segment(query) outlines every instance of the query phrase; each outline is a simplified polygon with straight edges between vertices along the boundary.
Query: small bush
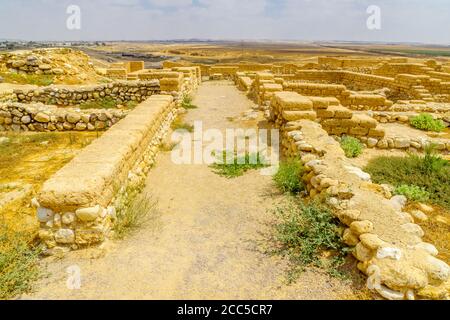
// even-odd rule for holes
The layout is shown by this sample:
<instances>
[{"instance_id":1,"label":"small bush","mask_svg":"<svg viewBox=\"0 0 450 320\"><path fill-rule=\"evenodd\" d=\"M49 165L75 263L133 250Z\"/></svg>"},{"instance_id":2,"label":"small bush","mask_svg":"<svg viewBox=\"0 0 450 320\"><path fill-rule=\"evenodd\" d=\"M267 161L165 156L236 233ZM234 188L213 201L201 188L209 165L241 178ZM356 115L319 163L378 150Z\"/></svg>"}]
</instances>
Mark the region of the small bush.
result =
<instances>
[{"instance_id":1,"label":"small bush","mask_svg":"<svg viewBox=\"0 0 450 320\"><path fill-rule=\"evenodd\" d=\"M423 202L428 200L430 196L429 192L426 191L425 188L420 187L412 185L401 185L395 189L395 194L399 195L403 195L407 197L409 200L416 201L421 201Z\"/></svg>"},{"instance_id":2,"label":"small bush","mask_svg":"<svg viewBox=\"0 0 450 320\"><path fill-rule=\"evenodd\" d=\"M30 236L17 233L10 230L5 226L0 226L0 300L13 298L19 295L30 291L34 282L39 279L42 274L39 265L38 257L42 251L42 247L35 246L25 239L30 239Z\"/></svg>"},{"instance_id":3,"label":"small bush","mask_svg":"<svg viewBox=\"0 0 450 320\"><path fill-rule=\"evenodd\" d=\"M359 140L353 137L343 137L340 144L342 149L344 150L345 154L348 158L353 158L357 157L362 154L362 153L364 146Z\"/></svg>"},{"instance_id":4,"label":"small bush","mask_svg":"<svg viewBox=\"0 0 450 320\"><path fill-rule=\"evenodd\" d=\"M139 228L155 216L156 208L156 202L148 194L135 194L131 193L129 202L123 204L117 211L117 218L114 224L113 229L115 238L122 239L131 232Z\"/></svg>"},{"instance_id":5,"label":"small bush","mask_svg":"<svg viewBox=\"0 0 450 320\"><path fill-rule=\"evenodd\" d=\"M433 118L431 114L423 113L419 115L415 117L414 117L410 120L410 124L414 127L421 130L428 131L440 132L444 130L445 126L442 120L438 120Z\"/></svg>"},{"instance_id":6,"label":"small bush","mask_svg":"<svg viewBox=\"0 0 450 320\"><path fill-rule=\"evenodd\" d=\"M238 156L234 155L234 159L232 163L227 163L226 159L227 153L225 150L218 158L215 164L211 165L215 173L228 178L235 178L243 175L246 171L253 170L263 168L267 166L263 158L259 153L253 154L246 153L245 156Z\"/></svg>"},{"instance_id":7,"label":"small bush","mask_svg":"<svg viewBox=\"0 0 450 320\"><path fill-rule=\"evenodd\" d=\"M276 209L276 213L279 217L280 221L276 226L275 235L275 239L278 244L277 252L289 258L293 265L292 276L302 271L309 266L321 267L334 276L343 276L339 268L344 265L346 256L349 250L341 240L342 229L338 221L332 214L331 210L323 205L315 202L309 204L305 204L298 200L290 200L288 204Z\"/></svg>"},{"instance_id":8,"label":"small bush","mask_svg":"<svg viewBox=\"0 0 450 320\"><path fill-rule=\"evenodd\" d=\"M303 190L304 186L301 180L301 178L303 171L303 166L300 160L296 159L283 163L281 163L278 172L274 175L274 180L278 188L282 191L286 193L296 194Z\"/></svg>"},{"instance_id":9,"label":"small bush","mask_svg":"<svg viewBox=\"0 0 450 320\"><path fill-rule=\"evenodd\" d=\"M185 95L183 98L183 100L181 106L186 109L194 109L198 108L197 106L192 104L193 98L189 95Z\"/></svg>"},{"instance_id":10,"label":"small bush","mask_svg":"<svg viewBox=\"0 0 450 320\"><path fill-rule=\"evenodd\" d=\"M363 170L371 174L373 182L381 184L385 183L390 184L398 188L404 185L409 186L415 186L429 194L429 202L450 209L450 163L435 154L432 147L428 147L424 156L412 155L405 157L379 157L371 160Z\"/></svg>"}]
</instances>

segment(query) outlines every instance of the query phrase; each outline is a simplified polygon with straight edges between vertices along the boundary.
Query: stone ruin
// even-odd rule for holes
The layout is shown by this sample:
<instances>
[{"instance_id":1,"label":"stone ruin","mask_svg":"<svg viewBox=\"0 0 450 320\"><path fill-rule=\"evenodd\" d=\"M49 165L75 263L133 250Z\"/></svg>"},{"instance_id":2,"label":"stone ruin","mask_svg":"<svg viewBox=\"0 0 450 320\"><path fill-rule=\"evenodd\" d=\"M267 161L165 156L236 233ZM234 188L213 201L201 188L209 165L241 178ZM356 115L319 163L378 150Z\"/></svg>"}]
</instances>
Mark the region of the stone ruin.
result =
<instances>
[{"instance_id":1,"label":"stone ruin","mask_svg":"<svg viewBox=\"0 0 450 320\"><path fill-rule=\"evenodd\" d=\"M161 70L144 69L144 62L115 63L105 74L117 81L100 86L60 89L53 87L14 92L16 101L0 104L0 130L19 131L108 130L46 182L34 203L41 228L39 234L50 255L101 243L108 238L117 208L126 200L127 190L140 186L154 162L160 144L177 114L179 105L185 95L193 94L203 79L233 81L239 89L257 104L273 127L280 129L282 153L288 158L299 157L305 166L304 180L310 199L325 194L338 219L346 226L343 238L345 243L354 248L353 254L358 261L358 269L368 276L368 286L387 299L442 298L447 294L450 281L450 266L437 258L438 250L431 244L423 241L424 232L404 209L404 204L384 186L372 183L368 174L348 163L336 139L344 135L356 137L370 148L418 151L433 142L441 154L450 152L450 139L391 136L382 125L394 122L405 124L413 115L426 111L449 124L450 100L450 74L448 68L435 62L410 63L405 59L348 59L320 57L317 62L304 65L284 64L271 65L247 63L216 65L196 65L166 62ZM78 104L106 97L123 101L135 100L141 104L126 114L76 110Z\"/></svg>"}]
</instances>

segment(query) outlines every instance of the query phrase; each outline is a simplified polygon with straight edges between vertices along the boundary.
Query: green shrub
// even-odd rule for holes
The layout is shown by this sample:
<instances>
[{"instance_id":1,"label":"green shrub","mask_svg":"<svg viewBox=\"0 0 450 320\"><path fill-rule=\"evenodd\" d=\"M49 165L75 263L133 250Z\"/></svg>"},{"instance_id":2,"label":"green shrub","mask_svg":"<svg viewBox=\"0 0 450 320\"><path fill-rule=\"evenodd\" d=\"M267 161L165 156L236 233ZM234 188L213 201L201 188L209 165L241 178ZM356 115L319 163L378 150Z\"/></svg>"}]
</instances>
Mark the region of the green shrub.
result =
<instances>
[{"instance_id":1,"label":"green shrub","mask_svg":"<svg viewBox=\"0 0 450 320\"><path fill-rule=\"evenodd\" d=\"M443 131L445 128L444 122L442 120L434 119L431 114L423 113L419 115L415 117L414 117L410 120L410 124L414 127L421 130L439 132Z\"/></svg>"},{"instance_id":2,"label":"green shrub","mask_svg":"<svg viewBox=\"0 0 450 320\"><path fill-rule=\"evenodd\" d=\"M214 172L222 176L229 178L235 178L243 175L246 171L253 170L263 168L267 166L263 157L259 153L255 154L251 154L247 153L243 156L234 155L232 163L229 163L226 161L227 153L225 150L218 158L215 163L210 167L214 169Z\"/></svg>"},{"instance_id":3,"label":"green shrub","mask_svg":"<svg viewBox=\"0 0 450 320\"><path fill-rule=\"evenodd\" d=\"M276 226L275 239L278 244L277 252L287 257L293 265L292 274L294 275L309 266L319 267L324 269L334 276L343 276L339 268L344 265L346 256L350 249L341 241L342 229L338 220L333 216L331 210L327 207L321 204L314 202L309 204L305 204L298 200L290 200L287 204L276 209L276 213L279 217L280 221ZM324 255L325 251L330 254Z\"/></svg>"},{"instance_id":4,"label":"green shrub","mask_svg":"<svg viewBox=\"0 0 450 320\"><path fill-rule=\"evenodd\" d=\"M409 200L416 201L422 201L422 202L426 201L430 198L430 194L425 189L425 188L412 185L401 185L395 189L395 194L399 195L403 195L407 197Z\"/></svg>"},{"instance_id":5,"label":"green shrub","mask_svg":"<svg viewBox=\"0 0 450 320\"><path fill-rule=\"evenodd\" d=\"M431 147L428 147L424 156L412 155L405 157L387 157L385 156L372 159L363 170L371 174L373 182L381 184L386 183L398 187L404 185L417 187L429 194L429 202L450 209L450 163L435 154Z\"/></svg>"},{"instance_id":6,"label":"green shrub","mask_svg":"<svg viewBox=\"0 0 450 320\"><path fill-rule=\"evenodd\" d=\"M359 140L353 137L343 137L340 144L342 149L344 150L345 154L348 158L353 158L357 157L362 154L362 153L364 146Z\"/></svg>"},{"instance_id":7,"label":"green shrub","mask_svg":"<svg viewBox=\"0 0 450 320\"><path fill-rule=\"evenodd\" d=\"M19 295L30 291L34 282L42 276L38 258L43 249L39 246L35 246L25 239L31 239L29 235L20 234L7 229L7 226L0 226L0 300L13 298Z\"/></svg>"},{"instance_id":8,"label":"green shrub","mask_svg":"<svg viewBox=\"0 0 450 320\"><path fill-rule=\"evenodd\" d=\"M299 193L300 191L304 190L304 186L301 180L301 178L303 171L303 166L300 160L295 159L287 162L281 163L278 172L274 176L274 180L277 186L281 191L293 194Z\"/></svg>"},{"instance_id":9,"label":"green shrub","mask_svg":"<svg viewBox=\"0 0 450 320\"><path fill-rule=\"evenodd\" d=\"M197 106L192 104L193 98L189 95L185 95L183 98L183 100L181 106L186 109L194 109L198 108Z\"/></svg>"}]
</instances>

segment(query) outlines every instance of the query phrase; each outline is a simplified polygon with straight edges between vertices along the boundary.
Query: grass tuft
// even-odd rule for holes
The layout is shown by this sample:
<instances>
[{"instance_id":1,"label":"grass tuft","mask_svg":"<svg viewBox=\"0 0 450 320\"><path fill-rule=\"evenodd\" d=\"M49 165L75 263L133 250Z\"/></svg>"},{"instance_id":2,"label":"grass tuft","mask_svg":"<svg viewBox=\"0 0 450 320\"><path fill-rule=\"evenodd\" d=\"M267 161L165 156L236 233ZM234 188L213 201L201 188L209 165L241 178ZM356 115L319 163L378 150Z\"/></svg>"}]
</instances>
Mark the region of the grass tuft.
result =
<instances>
[{"instance_id":1,"label":"grass tuft","mask_svg":"<svg viewBox=\"0 0 450 320\"><path fill-rule=\"evenodd\" d=\"M351 158L355 158L362 154L362 153L364 146L359 140L353 137L351 137L345 136L347 137L343 137L340 144L342 149L344 150L346 157Z\"/></svg>"},{"instance_id":2,"label":"grass tuft","mask_svg":"<svg viewBox=\"0 0 450 320\"><path fill-rule=\"evenodd\" d=\"M294 159L280 164L278 172L274 176L274 180L278 188L282 191L286 193L296 194L304 190L304 186L301 180L301 177L303 173L303 166L300 160Z\"/></svg>"},{"instance_id":3,"label":"grass tuft","mask_svg":"<svg viewBox=\"0 0 450 320\"><path fill-rule=\"evenodd\" d=\"M235 153L233 156L233 160L227 162L227 152L225 151L220 155L219 155L215 163L211 166L216 174L223 176L227 178L235 178L241 176L245 173L250 170L254 170L262 168L267 167L264 160L263 156L258 153L251 154L247 153L245 155L237 156Z\"/></svg>"},{"instance_id":4,"label":"grass tuft","mask_svg":"<svg viewBox=\"0 0 450 320\"><path fill-rule=\"evenodd\" d=\"M123 204L117 211L117 217L113 227L114 235L116 239L122 239L132 232L141 227L155 217L156 209L156 201L152 199L152 197L147 194L135 194L130 197L130 200Z\"/></svg>"},{"instance_id":5,"label":"grass tuft","mask_svg":"<svg viewBox=\"0 0 450 320\"><path fill-rule=\"evenodd\" d=\"M193 105L193 98L189 95L185 95L181 104L181 106L185 109L196 109L199 108L195 105Z\"/></svg>"},{"instance_id":6,"label":"grass tuft","mask_svg":"<svg viewBox=\"0 0 450 320\"><path fill-rule=\"evenodd\" d=\"M434 119L431 114L423 113L413 118L410 121L411 125L416 128L421 130L428 131L438 132L442 132L445 128L444 122L442 120Z\"/></svg>"},{"instance_id":7,"label":"grass tuft","mask_svg":"<svg viewBox=\"0 0 450 320\"><path fill-rule=\"evenodd\" d=\"M22 234L11 231L4 225L0 227L0 300L13 298L19 295L30 291L34 282L40 278L42 274L40 268L38 258L42 251L41 246L36 246L24 239L32 239L29 235Z\"/></svg>"},{"instance_id":8,"label":"grass tuft","mask_svg":"<svg viewBox=\"0 0 450 320\"><path fill-rule=\"evenodd\" d=\"M189 132L193 132L194 130L194 126L183 122L181 118L178 118L174 120L171 125L171 129L175 131L178 130L185 130Z\"/></svg>"}]
</instances>

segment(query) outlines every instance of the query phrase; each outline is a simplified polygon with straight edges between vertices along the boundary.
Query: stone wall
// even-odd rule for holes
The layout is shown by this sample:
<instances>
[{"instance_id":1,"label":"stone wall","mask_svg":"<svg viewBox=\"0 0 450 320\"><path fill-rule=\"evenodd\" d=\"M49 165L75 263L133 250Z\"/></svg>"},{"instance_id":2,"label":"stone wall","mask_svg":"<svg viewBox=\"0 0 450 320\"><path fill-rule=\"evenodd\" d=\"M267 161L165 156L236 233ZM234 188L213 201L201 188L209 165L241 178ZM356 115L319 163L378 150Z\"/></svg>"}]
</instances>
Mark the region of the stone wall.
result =
<instances>
[{"instance_id":1,"label":"stone wall","mask_svg":"<svg viewBox=\"0 0 450 320\"><path fill-rule=\"evenodd\" d=\"M0 131L36 131L40 132L57 131L101 131L109 128L121 119L125 117L126 112L118 109L112 110L83 110L72 108L59 108L55 106L50 106L39 103L26 104L10 102L0 104Z\"/></svg>"},{"instance_id":2,"label":"stone wall","mask_svg":"<svg viewBox=\"0 0 450 320\"><path fill-rule=\"evenodd\" d=\"M140 102L155 94L157 94L161 92L159 81L154 80L152 81L119 81L108 84L76 87L70 86L51 86L28 90L14 90L17 100L22 103L29 103L40 102L46 104L64 106L75 106L86 102L90 102L105 98L111 98L119 104L129 101L135 101Z\"/></svg>"},{"instance_id":3,"label":"stone wall","mask_svg":"<svg viewBox=\"0 0 450 320\"><path fill-rule=\"evenodd\" d=\"M298 121L306 119L311 120L317 120L321 123L323 128L328 134L332 134L337 136L348 135L358 137L366 137L366 142L369 137L371 142L376 140L375 146L385 135L385 131L378 126L378 122L370 116L362 114L355 114L350 110L340 105L338 100L332 97L306 97L294 92L275 92L270 107L268 118L275 123L275 126L283 130L287 123L294 123Z\"/></svg>"},{"instance_id":4,"label":"stone wall","mask_svg":"<svg viewBox=\"0 0 450 320\"><path fill-rule=\"evenodd\" d=\"M47 248L46 254L54 254L101 243L110 235L112 225L116 217L116 209L126 200L128 191L139 187L143 182L150 168L153 164L161 142L177 112L173 97L165 95L154 95L138 106L125 118L84 149L70 162L45 182L34 204L37 208L37 214L41 227L39 236Z\"/></svg>"},{"instance_id":5,"label":"stone wall","mask_svg":"<svg viewBox=\"0 0 450 320\"><path fill-rule=\"evenodd\" d=\"M290 146L291 156L300 157L305 165L305 172L302 178L312 199L321 195L334 209L334 213L346 227L343 236L344 242L353 248L353 254L359 262L358 269L368 276L367 286L387 299L396 300L421 298L448 299L448 283L450 275L450 267L444 262L436 258L438 251L432 244L423 241L424 232L414 221L413 216L404 210L405 199L397 196L393 197L388 187L371 183L370 176L348 162L339 144L324 131L319 124L308 120L286 123L282 138L283 145Z\"/></svg>"}]
</instances>

